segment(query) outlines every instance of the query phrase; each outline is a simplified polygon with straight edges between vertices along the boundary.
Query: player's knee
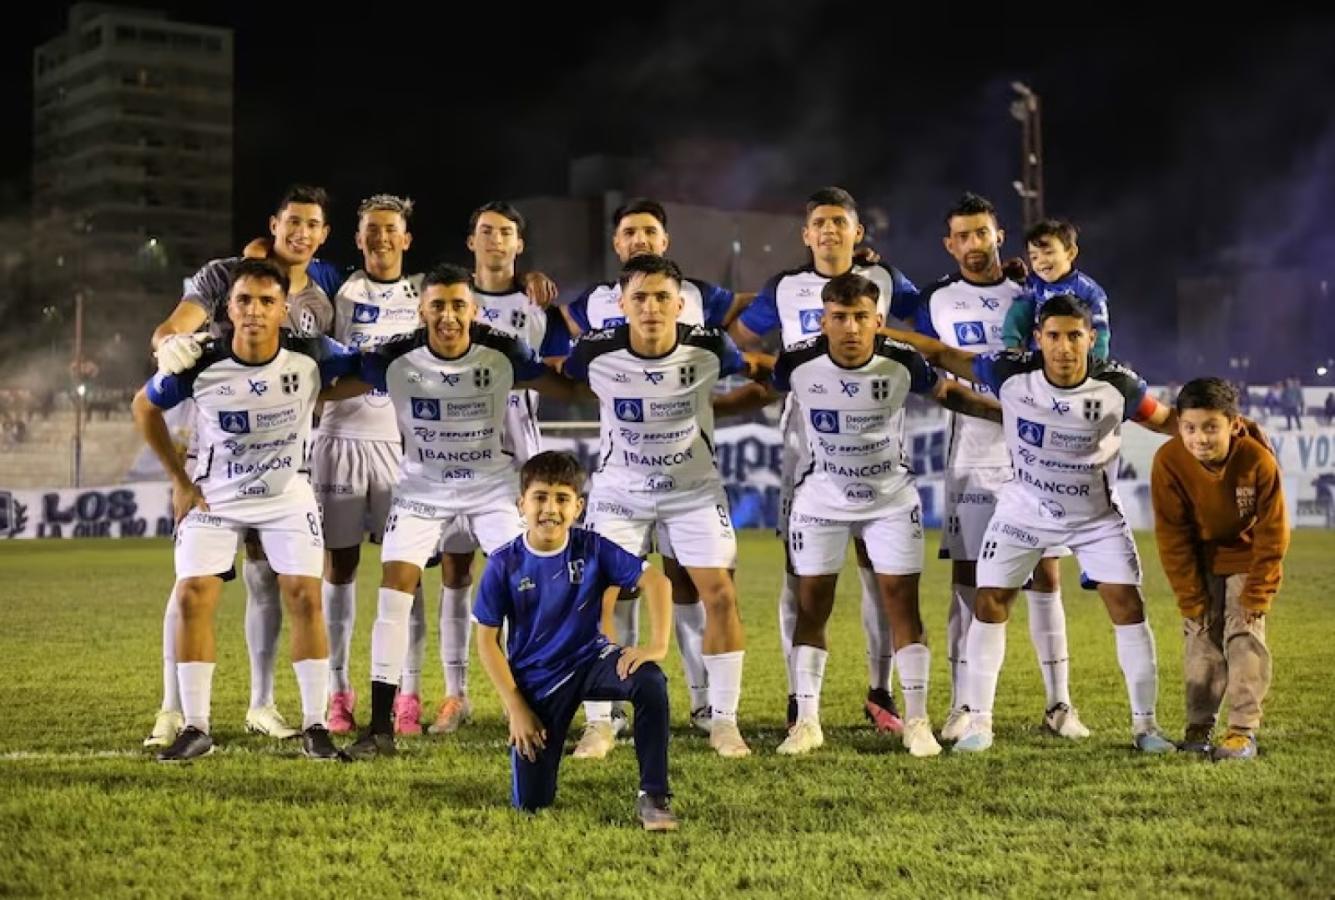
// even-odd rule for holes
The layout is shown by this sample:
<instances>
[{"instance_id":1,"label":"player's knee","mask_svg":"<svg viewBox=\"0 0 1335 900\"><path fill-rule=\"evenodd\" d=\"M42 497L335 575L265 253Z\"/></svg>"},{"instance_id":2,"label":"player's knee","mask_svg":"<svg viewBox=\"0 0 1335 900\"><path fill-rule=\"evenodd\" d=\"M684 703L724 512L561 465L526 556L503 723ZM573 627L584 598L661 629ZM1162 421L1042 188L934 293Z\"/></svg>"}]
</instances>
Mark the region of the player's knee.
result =
<instances>
[{"instance_id":1,"label":"player's knee","mask_svg":"<svg viewBox=\"0 0 1335 900\"><path fill-rule=\"evenodd\" d=\"M1008 594L1014 593L999 589L985 589L979 589L976 597L974 615L979 621L993 624L1006 622L1008 618L1009 607Z\"/></svg>"},{"instance_id":2,"label":"player's knee","mask_svg":"<svg viewBox=\"0 0 1335 900\"><path fill-rule=\"evenodd\" d=\"M707 617L711 615L725 615L730 613L736 608L736 594L733 584L726 578L722 578L703 586L698 586L698 593L701 601L705 604Z\"/></svg>"},{"instance_id":3,"label":"player's knee","mask_svg":"<svg viewBox=\"0 0 1335 900\"><path fill-rule=\"evenodd\" d=\"M298 583L291 586L285 594L285 605L289 615L296 618L311 619L321 615L321 594L318 581L314 579L303 579Z\"/></svg>"},{"instance_id":4,"label":"player's knee","mask_svg":"<svg viewBox=\"0 0 1335 900\"><path fill-rule=\"evenodd\" d=\"M191 620L210 615L212 611L212 599L202 585L190 580L179 582L176 591L176 599L178 612L182 619Z\"/></svg>"},{"instance_id":5,"label":"player's knee","mask_svg":"<svg viewBox=\"0 0 1335 900\"><path fill-rule=\"evenodd\" d=\"M1060 589L1060 571L1058 562L1055 558L1049 559L1044 558L1032 573L1032 590L1041 593L1051 593Z\"/></svg>"}]
</instances>

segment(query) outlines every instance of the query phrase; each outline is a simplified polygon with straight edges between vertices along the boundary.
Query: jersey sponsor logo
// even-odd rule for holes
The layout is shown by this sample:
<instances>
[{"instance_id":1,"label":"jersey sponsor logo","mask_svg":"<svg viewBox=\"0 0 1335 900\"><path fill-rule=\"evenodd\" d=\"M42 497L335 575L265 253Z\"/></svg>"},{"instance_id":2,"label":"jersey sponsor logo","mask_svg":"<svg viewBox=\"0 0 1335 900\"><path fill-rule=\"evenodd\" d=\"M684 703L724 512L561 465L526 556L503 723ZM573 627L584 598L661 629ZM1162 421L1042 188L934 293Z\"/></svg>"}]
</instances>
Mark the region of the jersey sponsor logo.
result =
<instances>
[{"instance_id":1,"label":"jersey sponsor logo","mask_svg":"<svg viewBox=\"0 0 1335 900\"><path fill-rule=\"evenodd\" d=\"M286 372L281 374L280 381L282 393L291 395L298 392L300 385L299 373L295 372Z\"/></svg>"},{"instance_id":2,"label":"jersey sponsor logo","mask_svg":"<svg viewBox=\"0 0 1335 900\"><path fill-rule=\"evenodd\" d=\"M840 379L841 391L844 396L852 397L857 395L861 387L857 382Z\"/></svg>"},{"instance_id":3,"label":"jersey sponsor logo","mask_svg":"<svg viewBox=\"0 0 1335 900\"><path fill-rule=\"evenodd\" d=\"M634 512L629 508L623 505L611 502L599 500L593 504L593 511L598 514L602 514L624 519L630 519L634 517Z\"/></svg>"},{"instance_id":4,"label":"jersey sponsor logo","mask_svg":"<svg viewBox=\"0 0 1335 900\"><path fill-rule=\"evenodd\" d=\"M278 450L296 443L299 434L292 432L285 437L277 439L250 443L229 439L222 441L222 447L235 456L251 452L261 452Z\"/></svg>"},{"instance_id":5,"label":"jersey sponsor logo","mask_svg":"<svg viewBox=\"0 0 1335 900\"><path fill-rule=\"evenodd\" d=\"M822 463L822 471L844 478L871 478L897 470L897 464L892 461L882 461L860 466L846 466L826 461Z\"/></svg>"},{"instance_id":6,"label":"jersey sponsor logo","mask_svg":"<svg viewBox=\"0 0 1335 900\"><path fill-rule=\"evenodd\" d=\"M1013 538L1028 546L1035 547L1039 545L1039 540L1036 536L1025 530L1007 523L1002 522L997 529L1000 534Z\"/></svg>"},{"instance_id":7,"label":"jersey sponsor logo","mask_svg":"<svg viewBox=\"0 0 1335 900\"><path fill-rule=\"evenodd\" d=\"M1098 441L1098 431L1072 430L1061 430L1050 427L1047 431L1048 446L1053 449L1081 451L1089 450L1095 447Z\"/></svg>"},{"instance_id":8,"label":"jersey sponsor logo","mask_svg":"<svg viewBox=\"0 0 1335 900\"><path fill-rule=\"evenodd\" d=\"M824 395L828 392L826 388L823 384L817 383L810 386L807 390L808 393L814 395Z\"/></svg>"},{"instance_id":9,"label":"jersey sponsor logo","mask_svg":"<svg viewBox=\"0 0 1335 900\"><path fill-rule=\"evenodd\" d=\"M613 375L612 380L613 382L618 383L625 384L630 382L630 377L624 373L618 372Z\"/></svg>"},{"instance_id":10,"label":"jersey sponsor logo","mask_svg":"<svg viewBox=\"0 0 1335 900\"><path fill-rule=\"evenodd\" d=\"M1090 495L1090 484L1071 484L1063 482L1042 479L1031 474L1025 469L1021 468L1016 470L1019 480L1043 492L1069 496L1079 496L1086 497Z\"/></svg>"},{"instance_id":11,"label":"jersey sponsor logo","mask_svg":"<svg viewBox=\"0 0 1335 900\"><path fill-rule=\"evenodd\" d=\"M279 427L295 425L298 421L301 405L297 404L268 410L256 411L252 421L256 430L264 431Z\"/></svg>"},{"instance_id":12,"label":"jersey sponsor logo","mask_svg":"<svg viewBox=\"0 0 1335 900\"><path fill-rule=\"evenodd\" d=\"M368 347L371 343L373 339L372 335L361 331L354 331L350 337L351 345L355 348L359 348Z\"/></svg>"},{"instance_id":13,"label":"jersey sponsor logo","mask_svg":"<svg viewBox=\"0 0 1335 900\"><path fill-rule=\"evenodd\" d=\"M472 469L458 468L442 470L441 478L446 481L469 480L474 479L475 475Z\"/></svg>"},{"instance_id":14,"label":"jersey sponsor logo","mask_svg":"<svg viewBox=\"0 0 1335 900\"><path fill-rule=\"evenodd\" d=\"M249 389L251 395L258 396L262 396L267 392L268 388L267 382L261 379L248 379Z\"/></svg>"},{"instance_id":15,"label":"jersey sponsor logo","mask_svg":"<svg viewBox=\"0 0 1335 900\"><path fill-rule=\"evenodd\" d=\"M1031 407L1037 407L1036 401L1033 397L1029 395L1021 396L1020 402Z\"/></svg>"},{"instance_id":16,"label":"jersey sponsor logo","mask_svg":"<svg viewBox=\"0 0 1335 900\"><path fill-rule=\"evenodd\" d=\"M618 327L626 324L627 319L623 316L621 317L609 317L603 320L602 328L609 328Z\"/></svg>"},{"instance_id":17,"label":"jersey sponsor logo","mask_svg":"<svg viewBox=\"0 0 1335 900\"><path fill-rule=\"evenodd\" d=\"M1059 398L1054 397L1050 399L1052 403L1051 410L1059 415L1063 415L1070 411L1070 403Z\"/></svg>"},{"instance_id":18,"label":"jersey sponsor logo","mask_svg":"<svg viewBox=\"0 0 1335 900\"><path fill-rule=\"evenodd\" d=\"M223 384L218 387L218 394L221 396L225 396L229 397L234 396L234 388L229 384Z\"/></svg>"},{"instance_id":19,"label":"jersey sponsor logo","mask_svg":"<svg viewBox=\"0 0 1335 900\"><path fill-rule=\"evenodd\" d=\"M864 433L884 429L890 421L890 416L883 412L857 412L845 411L842 420L843 429L849 433Z\"/></svg>"},{"instance_id":20,"label":"jersey sponsor logo","mask_svg":"<svg viewBox=\"0 0 1335 900\"><path fill-rule=\"evenodd\" d=\"M661 371L651 371L646 369L642 370L644 379L647 383L654 385L660 384L665 377L665 373Z\"/></svg>"},{"instance_id":21,"label":"jersey sponsor logo","mask_svg":"<svg viewBox=\"0 0 1335 900\"><path fill-rule=\"evenodd\" d=\"M448 420L457 419L489 419L493 417L493 405L490 397L481 397L456 400L446 400L444 407L444 418Z\"/></svg>"},{"instance_id":22,"label":"jersey sponsor logo","mask_svg":"<svg viewBox=\"0 0 1335 900\"><path fill-rule=\"evenodd\" d=\"M1020 446L1016 452L1027 465L1034 465L1053 470L1069 472L1091 472L1101 467L1096 463L1075 463L1062 460L1041 458L1034 452Z\"/></svg>"},{"instance_id":23,"label":"jersey sponsor logo","mask_svg":"<svg viewBox=\"0 0 1335 900\"><path fill-rule=\"evenodd\" d=\"M248 434L251 430L249 411L219 411L219 426L223 432L233 434Z\"/></svg>"},{"instance_id":24,"label":"jersey sponsor logo","mask_svg":"<svg viewBox=\"0 0 1335 900\"><path fill-rule=\"evenodd\" d=\"M999 309L1001 301L999 299L983 295L979 295L978 299L985 309L992 311Z\"/></svg>"},{"instance_id":25,"label":"jersey sponsor logo","mask_svg":"<svg viewBox=\"0 0 1335 900\"><path fill-rule=\"evenodd\" d=\"M457 462L482 462L493 458L492 449L440 450L429 447L417 448L420 461Z\"/></svg>"},{"instance_id":26,"label":"jersey sponsor logo","mask_svg":"<svg viewBox=\"0 0 1335 900\"><path fill-rule=\"evenodd\" d=\"M827 527L841 524L836 521L819 517L799 513L792 516L792 524L803 526Z\"/></svg>"},{"instance_id":27,"label":"jersey sponsor logo","mask_svg":"<svg viewBox=\"0 0 1335 900\"><path fill-rule=\"evenodd\" d=\"M958 342L961 347L976 345L981 345L987 343L986 331L982 322L977 321L954 322L954 331Z\"/></svg>"},{"instance_id":28,"label":"jersey sponsor logo","mask_svg":"<svg viewBox=\"0 0 1335 900\"><path fill-rule=\"evenodd\" d=\"M660 493L669 492L675 489L675 480L672 476L662 473L655 473L646 477L644 481L645 490L649 492Z\"/></svg>"},{"instance_id":29,"label":"jersey sponsor logo","mask_svg":"<svg viewBox=\"0 0 1335 900\"><path fill-rule=\"evenodd\" d=\"M192 509L187 516L183 523L208 527L213 527L218 528L223 526L223 521L220 516L209 514L196 509Z\"/></svg>"},{"instance_id":30,"label":"jersey sponsor logo","mask_svg":"<svg viewBox=\"0 0 1335 900\"><path fill-rule=\"evenodd\" d=\"M487 322L494 322L500 319L501 312L499 309L493 308L484 308L481 310L484 320Z\"/></svg>"},{"instance_id":31,"label":"jersey sponsor logo","mask_svg":"<svg viewBox=\"0 0 1335 900\"><path fill-rule=\"evenodd\" d=\"M1084 418L1088 421L1097 421L1102 418L1102 411L1103 407L1102 400L1098 399L1084 399Z\"/></svg>"},{"instance_id":32,"label":"jersey sponsor logo","mask_svg":"<svg viewBox=\"0 0 1335 900\"><path fill-rule=\"evenodd\" d=\"M809 413L810 420L814 429L819 433L836 434L840 433L840 422L838 412L833 410L817 409L811 409Z\"/></svg>"},{"instance_id":33,"label":"jersey sponsor logo","mask_svg":"<svg viewBox=\"0 0 1335 900\"><path fill-rule=\"evenodd\" d=\"M225 477L229 479L252 474L262 474L267 472L291 469L293 464L293 459L290 455L251 463L228 461L225 467Z\"/></svg>"},{"instance_id":34,"label":"jersey sponsor logo","mask_svg":"<svg viewBox=\"0 0 1335 900\"><path fill-rule=\"evenodd\" d=\"M1065 508L1062 504L1054 500L1046 499L1040 502L1040 513L1043 517L1053 521L1060 521L1064 520L1066 516L1066 512Z\"/></svg>"},{"instance_id":35,"label":"jersey sponsor logo","mask_svg":"<svg viewBox=\"0 0 1335 900\"><path fill-rule=\"evenodd\" d=\"M799 311L799 324L801 333L806 334L818 333L821 329L821 323L823 316L823 309L804 309ZM803 295L799 291L799 296Z\"/></svg>"},{"instance_id":36,"label":"jersey sponsor logo","mask_svg":"<svg viewBox=\"0 0 1335 900\"><path fill-rule=\"evenodd\" d=\"M361 303L355 303L353 312L352 321L359 324L368 324L375 323L379 320L381 311L379 307L374 305Z\"/></svg>"},{"instance_id":37,"label":"jersey sponsor logo","mask_svg":"<svg viewBox=\"0 0 1335 900\"><path fill-rule=\"evenodd\" d=\"M251 483L244 485L238 489L236 496L240 498L251 497L258 497L267 496L270 492L270 488L266 481L256 481Z\"/></svg>"},{"instance_id":38,"label":"jersey sponsor logo","mask_svg":"<svg viewBox=\"0 0 1335 900\"><path fill-rule=\"evenodd\" d=\"M474 370L473 375L474 386L479 389L484 389L490 387L492 380L492 374L490 368L486 367L482 367Z\"/></svg>"},{"instance_id":39,"label":"jersey sponsor logo","mask_svg":"<svg viewBox=\"0 0 1335 900\"><path fill-rule=\"evenodd\" d=\"M897 441L896 436L886 436L869 442L857 442L845 444L838 443L818 436L817 441L821 451L830 455L855 456L866 455L881 452L895 445Z\"/></svg>"},{"instance_id":40,"label":"jersey sponsor logo","mask_svg":"<svg viewBox=\"0 0 1335 900\"><path fill-rule=\"evenodd\" d=\"M619 430L619 434L622 439L632 446L638 445L641 439L641 434L633 429L622 427Z\"/></svg>"},{"instance_id":41,"label":"jersey sponsor logo","mask_svg":"<svg viewBox=\"0 0 1335 900\"><path fill-rule=\"evenodd\" d=\"M432 420L439 421L441 417L440 412L440 400L428 398L410 398L412 418L420 420Z\"/></svg>"},{"instance_id":42,"label":"jersey sponsor logo","mask_svg":"<svg viewBox=\"0 0 1335 900\"><path fill-rule=\"evenodd\" d=\"M440 431L424 426L413 426L413 436L421 442L428 443L438 441L446 442L465 443L492 439L495 429L491 427L465 431Z\"/></svg>"},{"instance_id":43,"label":"jersey sponsor logo","mask_svg":"<svg viewBox=\"0 0 1335 900\"><path fill-rule=\"evenodd\" d=\"M1017 433L1021 441L1037 447L1043 446L1046 429L1044 425L1021 418L1017 418Z\"/></svg>"},{"instance_id":44,"label":"jersey sponsor logo","mask_svg":"<svg viewBox=\"0 0 1335 900\"><path fill-rule=\"evenodd\" d=\"M695 457L692 449L688 448L682 451L658 455L644 455L632 450L622 450L624 463L630 465L661 467L668 466L679 466L691 461Z\"/></svg>"},{"instance_id":45,"label":"jersey sponsor logo","mask_svg":"<svg viewBox=\"0 0 1335 900\"><path fill-rule=\"evenodd\" d=\"M876 490L871 484L860 482L856 482L845 486L844 493L845 499L852 503L861 504L871 503L876 499Z\"/></svg>"},{"instance_id":46,"label":"jersey sponsor logo","mask_svg":"<svg viewBox=\"0 0 1335 900\"><path fill-rule=\"evenodd\" d=\"M696 405L694 397L681 397L677 398L661 399L648 398L647 419L653 421L673 420L694 417L696 410Z\"/></svg>"},{"instance_id":47,"label":"jersey sponsor logo","mask_svg":"<svg viewBox=\"0 0 1335 900\"><path fill-rule=\"evenodd\" d=\"M461 379L461 375L457 373L442 371L440 373L442 383L443 383L449 386L457 386Z\"/></svg>"},{"instance_id":48,"label":"jersey sponsor logo","mask_svg":"<svg viewBox=\"0 0 1335 900\"><path fill-rule=\"evenodd\" d=\"M962 492L951 495L951 501L957 505L994 505L996 501L995 495L987 492Z\"/></svg>"},{"instance_id":49,"label":"jersey sponsor logo","mask_svg":"<svg viewBox=\"0 0 1335 900\"><path fill-rule=\"evenodd\" d=\"M613 400L614 414L618 420L630 422L644 422L644 414L643 399L622 398Z\"/></svg>"}]
</instances>

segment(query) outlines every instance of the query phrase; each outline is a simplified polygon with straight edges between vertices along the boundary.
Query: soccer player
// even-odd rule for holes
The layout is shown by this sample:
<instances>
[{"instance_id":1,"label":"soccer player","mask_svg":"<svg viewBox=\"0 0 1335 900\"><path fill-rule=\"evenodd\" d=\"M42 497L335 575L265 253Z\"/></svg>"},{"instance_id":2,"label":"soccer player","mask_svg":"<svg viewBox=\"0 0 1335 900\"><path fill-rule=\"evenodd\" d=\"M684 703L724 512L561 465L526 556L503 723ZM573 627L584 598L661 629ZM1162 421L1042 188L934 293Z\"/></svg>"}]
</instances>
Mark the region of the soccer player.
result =
<instances>
[{"instance_id":1,"label":"soccer player","mask_svg":"<svg viewBox=\"0 0 1335 900\"><path fill-rule=\"evenodd\" d=\"M1201 378L1186 383L1175 400L1180 432L1156 452L1152 472L1152 497L1159 555L1184 620L1187 727L1183 750L1208 754L1220 701L1228 700L1228 731L1213 751L1214 759L1248 759L1257 754L1256 733L1272 675L1271 655L1265 640L1265 621L1282 580L1282 563L1290 538L1278 464L1265 440L1249 434L1239 414L1236 390L1220 378Z\"/></svg>"},{"instance_id":2,"label":"soccer player","mask_svg":"<svg viewBox=\"0 0 1335 900\"><path fill-rule=\"evenodd\" d=\"M906 720L901 741L914 757L936 756L942 750L932 733L926 705L930 660L919 609L919 580L924 558L920 498L903 453L903 408L908 392L934 396L938 386L937 374L916 350L877 334L884 321L878 310L879 287L867 278L852 272L834 277L822 289L821 336L797 343L779 356L770 385L750 384L720 400L720 405L741 401L755 407L790 393L800 397L808 454L795 488L788 530L788 553L798 577L799 605L793 652L799 718L777 751L787 755L806 754L825 743L819 719L819 702L827 656L825 627L834 604L837 581L851 537L862 537L870 555L893 638L905 699ZM998 405L955 382L943 382L941 403L954 411L1001 420Z\"/></svg>"},{"instance_id":3,"label":"soccer player","mask_svg":"<svg viewBox=\"0 0 1335 900\"><path fill-rule=\"evenodd\" d=\"M210 698L215 655L213 617L223 584L221 575L231 569L245 532L255 530L276 573L292 626L292 656L302 700L304 754L317 759L340 758L325 726L325 693L328 676L327 640L319 602L319 577L324 560L319 511L304 468L312 414L321 388L355 367L355 358L325 339L299 339L279 328L287 314L287 273L270 261L244 260L235 266L227 307L233 334L206 347L193 368L176 375L157 374L134 398L133 409L137 429L165 466L173 483L173 503L178 519L175 560L180 621L175 641L177 674L185 727L157 758L165 762L188 761L213 751L209 730ZM177 459L162 413L191 396L197 405L198 457L193 479Z\"/></svg>"},{"instance_id":4,"label":"soccer player","mask_svg":"<svg viewBox=\"0 0 1335 900\"><path fill-rule=\"evenodd\" d=\"M1153 399L1137 373L1119 364L1091 357L1094 333L1090 307L1072 296L1050 298L1040 313L1036 352L969 353L916 333L901 338L919 349L932 364L991 390L1001 401L1005 438L1012 457L1014 477L1002 487L979 554L975 618L968 633L965 701L970 711L970 725L954 746L956 752L982 752L993 744L992 717L996 686L1005 653L1005 624L1018 590L1048 548L1068 546L1097 586L1114 626L1118 657L1130 701L1134 748L1151 754L1177 750L1161 733L1155 715L1158 681L1154 639L1145 615L1139 556L1129 524L1123 514L1115 487L1123 421L1129 420L1164 434L1176 430L1176 412Z\"/></svg>"},{"instance_id":5,"label":"soccer player","mask_svg":"<svg viewBox=\"0 0 1335 900\"><path fill-rule=\"evenodd\" d=\"M942 553L952 561L952 586L947 625L947 647L951 668L952 702L941 732L942 740L957 740L968 726L968 712L962 699L966 661L964 650L976 595L976 568L986 528L995 508L999 489L1012 476L1011 460L1000 425L979 418L955 415L950 420L946 468L946 501ZM1002 351L1002 328L1009 309L1025 288L1004 276L999 250L1005 236L990 201L967 192L946 215L945 249L958 263L958 270L925 290L917 314L917 330L958 349L976 352ZM1046 550L1024 592L1028 601L1030 634L1040 665L1046 693L1044 724L1052 733L1075 740L1089 735L1070 700L1068 647L1060 584L1059 557L1070 553L1064 547Z\"/></svg>"},{"instance_id":6,"label":"soccer player","mask_svg":"<svg viewBox=\"0 0 1335 900\"><path fill-rule=\"evenodd\" d=\"M626 699L634 705L634 741L641 777L635 812L646 831L674 830L678 823L670 808L668 774L669 706L666 679L657 663L666 656L669 638L670 585L659 571L595 532L571 527L583 508L581 467L570 454L552 452L536 454L522 468L520 510L528 524L525 534L496 551L488 561L473 611L478 623L479 656L507 711L512 749L512 802L516 808L530 812L553 804L565 735L582 698ZM599 628L618 588L639 587L647 597L652 631L645 646L621 647L609 642ZM508 644L502 648L502 625L508 625Z\"/></svg>"},{"instance_id":7,"label":"soccer player","mask_svg":"<svg viewBox=\"0 0 1335 900\"><path fill-rule=\"evenodd\" d=\"M918 301L918 290L897 268L879 264L855 266L854 253L865 233L854 198L842 188L828 187L811 194L807 202L802 239L813 255L809 265L774 276L728 330L743 350L759 350L767 337L777 332L784 350L819 333L822 310L821 289L832 278L852 270L877 284L880 294L878 313L887 318L912 318ZM869 687L863 710L878 731L900 732L902 725L891 694L893 655L888 621L884 616L877 581L863 540L857 539L862 619L867 641ZM779 531L788 546L786 534L798 463L807 456L798 398L789 393L781 418L784 440ZM792 643L797 614L797 578L790 561L779 599L780 638L787 665L789 691L787 717L790 728L797 720Z\"/></svg>"},{"instance_id":8,"label":"soccer player","mask_svg":"<svg viewBox=\"0 0 1335 900\"><path fill-rule=\"evenodd\" d=\"M288 328L298 335L312 336L327 333L333 319L333 308L325 291L306 274L312 257L328 237L328 196L321 188L298 185L286 190L268 224L272 235L272 257L289 279L290 288L286 306ZM288 725L275 706L273 695L274 666L282 616L277 577L256 541L249 538L242 572L247 594L245 630L250 661L251 697L245 720L246 730L279 738L292 738L300 732ZM240 258L212 260L186 282L183 297L166 321L158 326L152 337L160 372L175 375L194 365L203 350L200 342L210 333L216 335L227 322L229 289ZM149 748L169 745L182 727L181 703L177 694L173 637L177 630L179 604L170 596L164 616L163 663L164 698L152 731L143 744Z\"/></svg>"},{"instance_id":9,"label":"soccer player","mask_svg":"<svg viewBox=\"0 0 1335 900\"><path fill-rule=\"evenodd\" d=\"M509 390L534 388L566 400L573 398L575 386L548 368L524 344L475 322L477 310L468 270L443 264L427 273L422 283L419 311L425 326L410 335L389 342L362 357L360 379L348 379L333 396L353 395L374 388L389 393L404 441L404 454L385 530L377 618L372 631L372 704L370 725L348 751L355 759L392 754L394 702L408 648L410 608L426 561L440 545L446 554L471 554L478 544L489 554L519 535L523 526L516 509L517 475L501 443Z\"/></svg>"}]
</instances>

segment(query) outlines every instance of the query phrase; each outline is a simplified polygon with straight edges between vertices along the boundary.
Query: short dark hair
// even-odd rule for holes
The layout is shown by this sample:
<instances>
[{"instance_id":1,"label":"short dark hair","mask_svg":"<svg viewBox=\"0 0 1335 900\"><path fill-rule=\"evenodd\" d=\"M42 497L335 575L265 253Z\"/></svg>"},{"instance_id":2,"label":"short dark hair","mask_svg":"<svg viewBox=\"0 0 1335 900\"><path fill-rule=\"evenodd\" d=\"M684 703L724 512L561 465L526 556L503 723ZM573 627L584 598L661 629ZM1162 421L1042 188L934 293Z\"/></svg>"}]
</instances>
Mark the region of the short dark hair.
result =
<instances>
[{"instance_id":1,"label":"short dark hair","mask_svg":"<svg viewBox=\"0 0 1335 900\"><path fill-rule=\"evenodd\" d=\"M447 287L456 284L463 283L472 286L472 276L470 271L460 266L450 263L441 263L436 265L427 272L423 278L420 290L423 294L431 286L438 285Z\"/></svg>"},{"instance_id":2,"label":"short dark hair","mask_svg":"<svg viewBox=\"0 0 1335 900\"><path fill-rule=\"evenodd\" d=\"M1200 409L1219 412L1231 418L1239 415L1239 392L1226 380L1215 377L1204 377L1191 380L1183 386L1176 399L1176 409L1179 414L1189 409Z\"/></svg>"},{"instance_id":3,"label":"short dark hair","mask_svg":"<svg viewBox=\"0 0 1335 900\"><path fill-rule=\"evenodd\" d=\"M856 216L858 212L857 203L850 193L844 189L836 186L828 186L816 191L808 197L805 209L808 217L818 206L838 206L852 213Z\"/></svg>"},{"instance_id":4,"label":"short dark hair","mask_svg":"<svg viewBox=\"0 0 1335 900\"><path fill-rule=\"evenodd\" d=\"M1000 225L995 206L988 199L972 192L965 191L947 212L944 220L949 234L950 223L953 218L958 217L986 214L992 218L994 225Z\"/></svg>"},{"instance_id":5,"label":"short dark hair","mask_svg":"<svg viewBox=\"0 0 1335 900\"><path fill-rule=\"evenodd\" d=\"M503 201L491 201L476 208L470 216L468 230L470 236L475 230L482 214L489 212L498 214L509 220L515 224L520 238L524 237L526 229L526 221L522 214L510 203Z\"/></svg>"},{"instance_id":6,"label":"short dark hair","mask_svg":"<svg viewBox=\"0 0 1335 900\"><path fill-rule=\"evenodd\" d=\"M832 278L821 290L821 301L825 303L848 307L855 306L860 298L869 298L874 305L880 300L880 289L873 281L857 273L849 272Z\"/></svg>"},{"instance_id":7,"label":"short dark hair","mask_svg":"<svg viewBox=\"0 0 1335 900\"><path fill-rule=\"evenodd\" d=\"M638 275L663 275L677 282L679 287L684 282L684 277L680 268L674 261L665 257L645 254L633 257L624 264L618 279L618 283L622 291L626 290L632 278Z\"/></svg>"},{"instance_id":8,"label":"short dark hair","mask_svg":"<svg viewBox=\"0 0 1335 900\"><path fill-rule=\"evenodd\" d=\"M1093 330L1093 315L1090 306L1082 300L1071 294L1062 294L1051 297L1042 305L1037 317L1037 325L1041 327L1046 320L1053 317L1062 316L1081 318L1089 329Z\"/></svg>"},{"instance_id":9,"label":"short dark hair","mask_svg":"<svg viewBox=\"0 0 1335 900\"><path fill-rule=\"evenodd\" d=\"M326 224L330 222L330 199L326 190L320 187L301 184L295 184L288 187L277 204L275 215L281 214L287 206L294 203L319 205Z\"/></svg>"},{"instance_id":10,"label":"short dark hair","mask_svg":"<svg viewBox=\"0 0 1335 900\"><path fill-rule=\"evenodd\" d=\"M627 216L637 214L647 214L653 216L666 231L668 223L667 213L661 203L648 198L638 197L629 200L616 208L612 216L611 224L614 230L619 227L621 220Z\"/></svg>"},{"instance_id":11,"label":"short dark hair","mask_svg":"<svg viewBox=\"0 0 1335 900\"><path fill-rule=\"evenodd\" d=\"M228 291L229 298L233 287L243 278L251 278L271 280L278 284L285 297L290 289L290 280L286 271L272 260L267 258L247 258L240 260L233 269Z\"/></svg>"},{"instance_id":12,"label":"short dark hair","mask_svg":"<svg viewBox=\"0 0 1335 900\"><path fill-rule=\"evenodd\" d=\"M529 458L523 465L520 472L521 482L521 497L533 482L539 481L555 486L569 486L578 494L582 493L585 477L585 473L578 460L573 454L565 451L543 451Z\"/></svg>"},{"instance_id":13,"label":"short dark hair","mask_svg":"<svg viewBox=\"0 0 1335 900\"><path fill-rule=\"evenodd\" d=\"M1054 238L1062 244L1068 250L1075 246L1078 240L1078 231L1072 223L1062 220L1049 218L1041 220L1026 230L1025 244L1036 243L1048 238Z\"/></svg>"}]
</instances>

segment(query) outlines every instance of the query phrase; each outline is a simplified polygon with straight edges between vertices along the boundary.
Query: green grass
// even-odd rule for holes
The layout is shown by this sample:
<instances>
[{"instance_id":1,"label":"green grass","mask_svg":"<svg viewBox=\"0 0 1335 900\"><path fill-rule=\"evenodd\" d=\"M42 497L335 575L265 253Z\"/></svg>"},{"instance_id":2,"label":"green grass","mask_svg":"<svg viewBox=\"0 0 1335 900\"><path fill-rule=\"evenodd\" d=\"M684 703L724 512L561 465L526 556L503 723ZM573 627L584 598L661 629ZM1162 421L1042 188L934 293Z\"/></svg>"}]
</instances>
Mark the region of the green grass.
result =
<instances>
[{"instance_id":1,"label":"green grass","mask_svg":"<svg viewBox=\"0 0 1335 900\"><path fill-rule=\"evenodd\" d=\"M219 662L213 710L219 754L184 769L153 764L138 750L158 701L160 614L170 583L170 549L164 541L10 542L0 551L0 896L417 896L1038 895L1329 896L1335 893L1335 728L1330 712L1335 534L1299 532L1269 631L1276 673L1257 762L1213 765L1187 757L1145 759L1128 750L1128 713L1110 625L1095 595L1078 590L1072 563L1065 566L1074 696L1095 737L1076 746L1040 734L1042 688L1019 603L998 698L997 745L980 757L915 760L864 726L859 705L866 677L852 572L841 583L825 689L826 748L806 758L779 759L784 693L773 603L782 566L779 544L765 534L744 537L739 580L750 641L741 714L756 755L744 761L721 761L680 723L673 735L671 770L682 831L648 836L633 825L634 754L625 744L601 764L566 760L556 808L531 819L509 811L505 732L494 695L474 665L475 723L450 740L413 739L397 760L346 766L320 765L298 758L294 747L242 734L247 685L240 587L230 586L219 619ZM1180 624L1150 541L1144 541L1147 589L1161 666L1160 721L1175 736L1183 726ZM934 653L930 709L939 726L948 700L943 636L948 569L932 561L924 578L924 607ZM365 682L377 567L370 552L363 567L353 678ZM284 662L279 670L279 705L292 716L298 711L295 682ZM687 707L676 658L667 663L678 724ZM434 643L427 649L428 705L441 692Z\"/></svg>"}]
</instances>

